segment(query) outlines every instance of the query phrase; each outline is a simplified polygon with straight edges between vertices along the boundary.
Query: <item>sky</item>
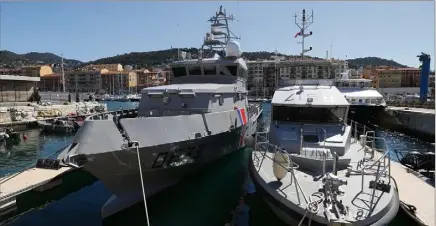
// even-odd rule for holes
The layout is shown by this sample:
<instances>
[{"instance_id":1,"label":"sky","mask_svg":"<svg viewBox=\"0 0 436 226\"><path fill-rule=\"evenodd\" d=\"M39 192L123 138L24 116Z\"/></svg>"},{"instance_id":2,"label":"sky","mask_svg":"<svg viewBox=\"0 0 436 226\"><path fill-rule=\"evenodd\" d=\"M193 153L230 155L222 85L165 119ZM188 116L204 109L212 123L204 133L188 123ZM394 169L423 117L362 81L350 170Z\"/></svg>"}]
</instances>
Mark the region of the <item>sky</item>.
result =
<instances>
[{"instance_id":1,"label":"sky","mask_svg":"<svg viewBox=\"0 0 436 226\"><path fill-rule=\"evenodd\" d=\"M58 55L63 54L65 58L87 61L132 52L141 52L181 47L201 47L203 38L210 28L207 20L223 5L228 14L234 14L236 19L231 25L231 30L241 37L240 44L243 51L273 51L277 49L280 53L297 55L301 52L301 45L297 43L298 39L293 36L300 30L294 23L294 13L301 14L302 9L314 13L314 23L307 29L314 34L305 39L306 45L313 48L309 55L325 58L327 50L335 58L346 59L373 56L394 60L402 64L415 67L419 66L417 55L423 52L430 54L433 61L435 50L434 41L435 29L435 1L397 1L335 2L315 1L295 2L291 1L271 2L228 1L222 2L209 1L173 2L137 2L87 2L1 2L0 29L0 49L17 53L36 52L50 52Z\"/></svg>"}]
</instances>

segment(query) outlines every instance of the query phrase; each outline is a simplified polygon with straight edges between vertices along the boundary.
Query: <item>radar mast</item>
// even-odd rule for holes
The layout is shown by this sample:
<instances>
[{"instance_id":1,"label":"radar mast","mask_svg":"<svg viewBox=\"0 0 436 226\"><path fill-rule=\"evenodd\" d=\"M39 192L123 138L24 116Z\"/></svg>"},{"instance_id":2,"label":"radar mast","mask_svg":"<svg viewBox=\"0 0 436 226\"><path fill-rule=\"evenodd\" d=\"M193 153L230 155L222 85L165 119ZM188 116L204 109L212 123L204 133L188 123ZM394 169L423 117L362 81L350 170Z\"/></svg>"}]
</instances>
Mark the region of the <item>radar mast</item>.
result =
<instances>
[{"instance_id":1,"label":"radar mast","mask_svg":"<svg viewBox=\"0 0 436 226\"><path fill-rule=\"evenodd\" d=\"M235 39L241 39L237 36L229 29L229 22L235 19L233 14L227 16L226 10L221 7L218 12L207 21L211 23L210 28L212 29L207 33L200 51L199 56L200 60L202 58L202 54L206 46L212 51L211 55L221 51L225 51L226 45L231 41Z\"/></svg>"},{"instance_id":2,"label":"radar mast","mask_svg":"<svg viewBox=\"0 0 436 226\"><path fill-rule=\"evenodd\" d=\"M308 32L310 33L305 33L306 29L313 23L313 9L310 15L306 16L306 12L305 9L303 9L301 18L298 17L296 13L294 16L295 20L295 24L300 28L300 31L299 32L295 34L294 38L296 38L299 36L301 36L301 42L297 42L299 45L300 43L302 47L301 54L302 59L304 59L304 53L308 52L312 50L312 47L309 47L309 49L305 49L304 44L305 46L305 41L304 43L305 38L312 35L312 31ZM299 21L296 20L299 19Z\"/></svg>"}]
</instances>

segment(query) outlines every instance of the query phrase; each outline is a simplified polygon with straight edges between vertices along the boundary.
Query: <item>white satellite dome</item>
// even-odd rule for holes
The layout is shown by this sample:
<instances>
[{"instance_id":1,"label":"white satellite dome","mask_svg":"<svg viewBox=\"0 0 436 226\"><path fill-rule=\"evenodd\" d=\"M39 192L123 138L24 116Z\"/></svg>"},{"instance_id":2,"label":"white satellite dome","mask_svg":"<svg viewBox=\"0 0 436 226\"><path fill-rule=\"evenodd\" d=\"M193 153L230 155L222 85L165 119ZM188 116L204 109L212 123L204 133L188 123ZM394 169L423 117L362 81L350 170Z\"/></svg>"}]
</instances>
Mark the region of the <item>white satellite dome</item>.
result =
<instances>
[{"instance_id":1,"label":"white satellite dome","mask_svg":"<svg viewBox=\"0 0 436 226\"><path fill-rule=\"evenodd\" d=\"M240 48L240 44L236 41L232 41L234 40L230 41L229 41L226 46L226 56L231 57L239 57L241 54L242 53Z\"/></svg>"},{"instance_id":2,"label":"white satellite dome","mask_svg":"<svg viewBox=\"0 0 436 226\"><path fill-rule=\"evenodd\" d=\"M130 65L125 65L124 67L124 71L129 71L133 70L133 67Z\"/></svg>"}]
</instances>

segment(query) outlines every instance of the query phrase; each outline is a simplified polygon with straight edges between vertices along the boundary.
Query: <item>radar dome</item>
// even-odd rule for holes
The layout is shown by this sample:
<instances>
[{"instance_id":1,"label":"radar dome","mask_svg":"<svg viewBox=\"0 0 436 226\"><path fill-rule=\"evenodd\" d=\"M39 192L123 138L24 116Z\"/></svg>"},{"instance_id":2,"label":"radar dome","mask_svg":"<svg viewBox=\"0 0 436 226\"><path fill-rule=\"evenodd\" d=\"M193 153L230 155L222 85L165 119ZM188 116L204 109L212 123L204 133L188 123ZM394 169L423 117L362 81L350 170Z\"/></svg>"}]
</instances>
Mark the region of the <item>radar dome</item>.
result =
<instances>
[{"instance_id":1,"label":"radar dome","mask_svg":"<svg viewBox=\"0 0 436 226\"><path fill-rule=\"evenodd\" d=\"M124 67L124 71L129 71L133 70L133 67L130 65L125 65Z\"/></svg>"},{"instance_id":2,"label":"radar dome","mask_svg":"<svg viewBox=\"0 0 436 226\"><path fill-rule=\"evenodd\" d=\"M226 56L231 57L239 57L241 54L242 53L240 49L240 44L238 42L234 41L229 41L226 46Z\"/></svg>"}]
</instances>

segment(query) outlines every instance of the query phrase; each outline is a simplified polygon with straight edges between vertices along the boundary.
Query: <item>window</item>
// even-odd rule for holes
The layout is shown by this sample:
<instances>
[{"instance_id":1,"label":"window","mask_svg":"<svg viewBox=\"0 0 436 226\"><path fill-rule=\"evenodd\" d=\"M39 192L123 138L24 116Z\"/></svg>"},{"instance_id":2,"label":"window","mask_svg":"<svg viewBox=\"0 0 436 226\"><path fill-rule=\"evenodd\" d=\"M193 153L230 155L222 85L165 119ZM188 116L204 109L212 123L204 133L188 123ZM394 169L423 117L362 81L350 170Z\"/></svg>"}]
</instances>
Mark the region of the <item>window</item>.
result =
<instances>
[{"instance_id":1,"label":"window","mask_svg":"<svg viewBox=\"0 0 436 226\"><path fill-rule=\"evenodd\" d=\"M190 66L192 67L188 67L189 73L191 75L201 75L201 70L200 66Z\"/></svg>"},{"instance_id":2,"label":"window","mask_svg":"<svg viewBox=\"0 0 436 226\"><path fill-rule=\"evenodd\" d=\"M203 65L203 70L205 75L216 75L216 66L214 65Z\"/></svg>"},{"instance_id":3,"label":"window","mask_svg":"<svg viewBox=\"0 0 436 226\"><path fill-rule=\"evenodd\" d=\"M275 121L284 121L306 123L338 123L342 122L342 117L346 116L346 108L335 107L333 108L319 108L295 107L277 106L273 106L273 110L272 119Z\"/></svg>"},{"instance_id":4,"label":"window","mask_svg":"<svg viewBox=\"0 0 436 226\"><path fill-rule=\"evenodd\" d=\"M172 68L173 76L176 77L180 77L188 75L186 74L186 70L185 67L174 67L176 68ZM141 78L140 80L142 80Z\"/></svg>"},{"instance_id":5,"label":"window","mask_svg":"<svg viewBox=\"0 0 436 226\"><path fill-rule=\"evenodd\" d=\"M219 96L219 105L222 106L224 101L224 100L223 96Z\"/></svg>"},{"instance_id":6,"label":"window","mask_svg":"<svg viewBox=\"0 0 436 226\"><path fill-rule=\"evenodd\" d=\"M230 75L236 76L237 74L237 72L238 66L234 65L230 66L226 66L227 70L232 74Z\"/></svg>"}]
</instances>

